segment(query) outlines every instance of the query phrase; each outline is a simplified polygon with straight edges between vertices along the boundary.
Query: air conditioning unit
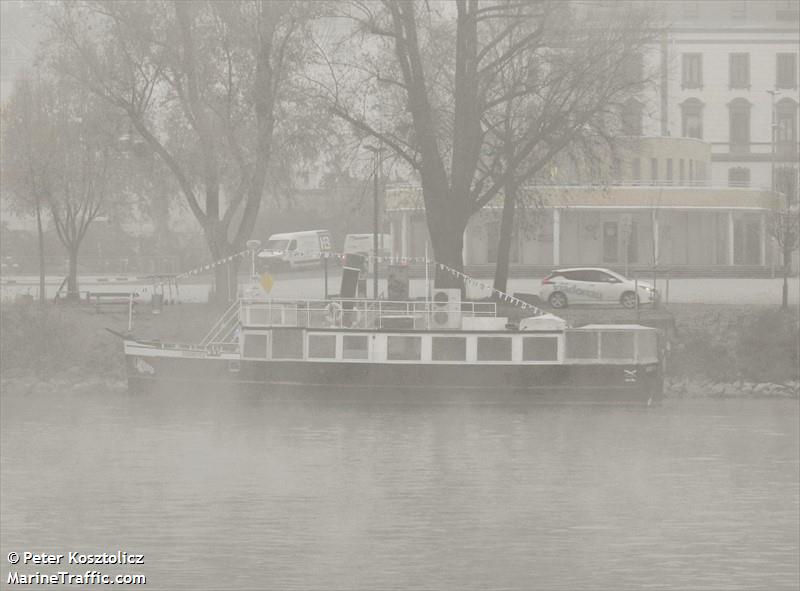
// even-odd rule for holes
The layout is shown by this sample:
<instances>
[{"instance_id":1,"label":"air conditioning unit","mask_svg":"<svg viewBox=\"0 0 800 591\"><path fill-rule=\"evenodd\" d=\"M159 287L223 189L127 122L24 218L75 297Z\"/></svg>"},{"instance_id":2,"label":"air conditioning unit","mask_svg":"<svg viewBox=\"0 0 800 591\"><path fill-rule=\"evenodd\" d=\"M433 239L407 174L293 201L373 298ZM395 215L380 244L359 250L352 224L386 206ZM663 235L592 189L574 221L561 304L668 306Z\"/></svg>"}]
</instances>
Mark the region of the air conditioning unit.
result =
<instances>
[{"instance_id":1,"label":"air conditioning unit","mask_svg":"<svg viewBox=\"0 0 800 591\"><path fill-rule=\"evenodd\" d=\"M431 319L430 323L432 328L448 328L455 329L461 327L461 293L459 289L434 289L432 294L431 307Z\"/></svg>"}]
</instances>

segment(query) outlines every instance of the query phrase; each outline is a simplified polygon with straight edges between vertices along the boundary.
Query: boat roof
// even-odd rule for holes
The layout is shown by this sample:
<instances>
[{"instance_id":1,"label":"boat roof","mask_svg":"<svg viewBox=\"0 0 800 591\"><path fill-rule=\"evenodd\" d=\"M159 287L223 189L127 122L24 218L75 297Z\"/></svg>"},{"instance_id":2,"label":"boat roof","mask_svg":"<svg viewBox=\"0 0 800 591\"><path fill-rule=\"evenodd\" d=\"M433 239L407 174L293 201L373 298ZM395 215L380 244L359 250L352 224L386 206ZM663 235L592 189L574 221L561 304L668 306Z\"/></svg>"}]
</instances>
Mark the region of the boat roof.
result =
<instances>
[{"instance_id":1,"label":"boat roof","mask_svg":"<svg viewBox=\"0 0 800 591\"><path fill-rule=\"evenodd\" d=\"M635 330L657 330L651 327L635 324L588 324L577 328L594 330L605 329L605 330L612 329Z\"/></svg>"},{"instance_id":2,"label":"boat roof","mask_svg":"<svg viewBox=\"0 0 800 591\"><path fill-rule=\"evenodd\" d=\"M295 237L302 236L317 235L321 233L327 233L329 230L312 230L308 231L302 231L281 233L273 234L269 236L268 240L281 239L289 239Z\"/></svg>"}]
</instances>

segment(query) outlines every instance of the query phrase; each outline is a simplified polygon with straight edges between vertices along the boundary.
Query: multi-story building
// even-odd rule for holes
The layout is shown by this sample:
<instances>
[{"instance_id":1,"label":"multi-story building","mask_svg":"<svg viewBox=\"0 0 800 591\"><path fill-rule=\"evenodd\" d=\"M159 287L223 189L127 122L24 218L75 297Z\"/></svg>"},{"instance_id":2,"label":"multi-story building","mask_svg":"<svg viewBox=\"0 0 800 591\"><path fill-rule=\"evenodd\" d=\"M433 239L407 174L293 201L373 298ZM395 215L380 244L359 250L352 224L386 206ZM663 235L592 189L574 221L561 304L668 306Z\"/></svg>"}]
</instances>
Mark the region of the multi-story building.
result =
<instances>
[{"instance_id":1,"label":"multi-story building","mask_svg":"<svg viewBox=\"0 0 800 591\"><path fill-rule=\"evenodd\" d=\"M511 263L526 265L601 264L611 266L690 268L746 268L745 272L765 271L781 262L769 233L772 210L798 202L798 54L800 47L800 11L796 0L663 0L647 4L660 13L667 25L660 41L642 61L655 83L645 94L626 103L621 114L622 132L639 139L629 140L615 181L600 189L565 172L554 177L555 186L538 187L536 224L519 230L512 242ZM427 235L419 187L397 187L387 190L387 205L395 237L394 251L408 257L422 255ZM464 260L469 266L496 262L499 225L499 203L471 219L465 235Z\"/></svg>"},{"instance_id":2,"label":"multi-story building","mask_svg":"<svg viewBox=\"0 0 800 591\"><path fill-rule=\"evenodd\" d=\"M661 80L657 105L653 112L658 114L657 134L701 139L712 145L710 179L713 185L773 187L772 172L774 166L776 187L793 197L797 192L798 132L798 54L800 50L800 4L795 0L669 0L660 4L669 27L658 53Z\"/></svg>"}]
</instances>

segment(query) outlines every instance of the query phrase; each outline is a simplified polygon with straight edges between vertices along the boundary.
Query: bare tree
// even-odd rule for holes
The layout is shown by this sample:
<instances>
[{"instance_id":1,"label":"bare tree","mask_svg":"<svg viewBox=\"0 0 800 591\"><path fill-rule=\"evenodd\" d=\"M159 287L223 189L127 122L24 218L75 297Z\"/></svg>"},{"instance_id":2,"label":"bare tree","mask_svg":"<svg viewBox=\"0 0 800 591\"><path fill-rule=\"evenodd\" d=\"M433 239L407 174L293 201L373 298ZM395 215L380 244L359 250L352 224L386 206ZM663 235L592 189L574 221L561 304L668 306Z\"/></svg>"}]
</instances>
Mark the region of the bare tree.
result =
<instances>
[{"instance_id":1,"label":"bare tree","mask_svg":"<svg viewBox=\"0 0 800 591\"><path fill-rule=\"evenodd\" d=\"M349 39L327 44L324 56L330 76L323 85L333 112L362 133L378 138L419 174L429 230L437 260L459 270L462 266L463 233L470 218L511 184L511 188L535 174L593 124L608 101L608 92L601 83L605 77L621 76L625 65L619 56L641 46L647 37L646 15L630 10L625 20L609 18L591 27L588 18L581 19L570 3L542 0L529 2L461 0L446 4L385 0L381 3L352 2L344 15L357 23ZM351 54L355 43L365 47L355 60L340 60L343 46ZM441 285L459 285L453 275L439 272L436 282ZM377 97L368 102L363 96L365 88ZM520 109L536 109L520 119ZM513 132L513 147L509 141L508 131Z\"/></svg>"},{"instance_id":2,"label":"bare tree","mask_svg":"<svg viewBox=\"0 0 800 591\"><path fill-rule=\"evenodd\" d=\"M304 59L298 42L313 5L275 0L243 2L64 2L52 14L52 41L49 54L60 69L86 84L89 89L125 114L131 126L174 176L189 208L201 226L212 258L219 259L242 250L254 227L261 204L281 104L292 69ZM218 296L234 297L236 274L218 266L215 276Z\"/></svg>"},{"instance_id":3,"label":"bare tree","mask_svg":"<svg viewBox=\"0 0 800 591\"><path fill-rule=\"evenodd\" d=\"M15 162L7 162L6 171L14 186L26 188L32 197L36 212L41 252L42 236L41 209L47 208L59 239L68 254L67 294L70 299L78 298L78 258L80 247L89 227L98 216L104 206L116 193L113 187L120 174L123 159L117 148L117 140L122 129L119 115L69 82L54 77L33 82L22 80L15 89L15 95L3 117L10 124L4 131L4 153ZM43 293L42 274L40 270L40 289Z\"/></svg>"},{"instance_id":4,"label":"bare tree","mask_svg":"<svg viewBox=\"0 0 800 591\"><path fill-rule=\"evenodd\" d=\"M26 73L16 80L13 92L2 112L2 149L0 155L3 183L3 194L11 206L22 213L34 215L36 220L39 266L39 301L45 302L45 263L43 211L46 206L45 188L52 164L54 144L50 135L52 128L46 124L46 106L42 103L48 96L42 89L43 85L31 79Z\"/></svg>"},{"instance_id":5,"label":"bare tree","mask_svg":"<svg viewBox=\"0 0 800 591\"><path fill-rule=\"evenodd\" d=\"M778 201L775 208L770 215L769 229L781 253L781 269L783 279L781 305L782 309L788 309L788 279L791 272L792 255L797 249L800 242L800 211L798 207L796 189L798 185L796 174L794 171L794 179L785 175L777 177Z\"/></svg>"}]
</instances>

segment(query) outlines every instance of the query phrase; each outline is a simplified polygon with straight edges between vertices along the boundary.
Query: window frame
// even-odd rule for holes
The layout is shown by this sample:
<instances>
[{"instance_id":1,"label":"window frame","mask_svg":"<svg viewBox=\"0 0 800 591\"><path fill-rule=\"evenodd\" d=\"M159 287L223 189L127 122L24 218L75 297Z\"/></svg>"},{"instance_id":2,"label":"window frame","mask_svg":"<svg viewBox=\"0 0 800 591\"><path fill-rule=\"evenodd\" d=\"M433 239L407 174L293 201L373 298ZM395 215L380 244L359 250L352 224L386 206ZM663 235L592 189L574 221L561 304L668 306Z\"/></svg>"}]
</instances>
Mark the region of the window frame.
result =
<instances>
[{"instance_id":1,"label":"window frame","mask_svg":"<svg viewBox=\"0 0 800 591\"><path fill-rule=\"evenodd\" d=\"M703 113L705 104L697 98L691 97L680 103L681 113L681 135L685 138L703 139L704 131L704 120ZM698 122L698 127L699 130L697 135L689 135L689 117L696 117Z\"/></svg>"},{"instance_id":2,"label":"window frame","mask_svg":"<svg viewBox=\"0 0 800 591\"><path fill-rule=\"evenodd\" d=\"M749 187L751 175L749 167L736 166L738 167L732 167L728 169L728 187ZM745 174L739 174L741 173L747 173Z\"/></svg>"},{"instance_id":3,"label":"window frame","mask_svg":"<svg viewBox=\"0 0 800 591\"><path fill-rule=\"evenodd\" d=\"M339 347L339 340L335 333L321 333L307 332L306 337L307 342L306 345L307 357L309 360L322 361L335 361L337 358ZM333 356L329 357L323 357L312 355L312 350L311 339L318 338L333 339Z\"/></svg>"},{"instance_id":4,"label":"window frame","mask_svg":"<svg viewBox=\"0 0 800 591\"><path fill-rule=\"evenodd\" d=\"M344 361L352 361L356 362L365 361L369 361L370 357L370 342L369 335L365 334L342 334L341 351L341 359ZM365 354L362 356L346 356L346 351L360 351L363 349L347 349L345 346L345 338L364 340L366 346L363 350Z\"/></svg>"},{"instance_id":5,"label":"window frame","mask_svg":"<svg viewBox=\"0 0 800 591\"><path fill-rule=\"evenodd\" d=\"M729 144L730 152L742 153L750 151L752 120L751 113L752 107L752 103L742 98L738 98L728 103L729 113ZM744 117L745 124L742 127L743 137L738 137L736 124L739 117Z\"/></svg>"},{"instance_id":6,"label":"window frame","mask_svg":"<svg viewBox=\"0 0 800 591\"><path fill-rule=\"evenodd\" d=\"M412 335L391 334L386 336L386 358L387 362L398 363L416 363L422 361L423 351L422 336ZM418 344L418 357L392 357L391 347L390 344L392 339L412 340L416 340Z\"/></svg>"},{"instance_id":7,"label":"window frame","mask_svg":"<svg viewBox=\"0 0 800 591\"><path fill-rule=\"evenodd\" d=\"M526 364L550 364L561 361L563 354L563 341L559 335L521 335L520 358L520 362ZM533 340L544 341L555 341L555 358L551 359L526 359L525 355L526 343Z\"/></svg>"},{"instance_id":8,"label":"window frame","mask_svg":"<svg viewBox=\"0 0 800 591\"><path fill-rule=\"evenodd\" d=\"M729 53L729 89L745 89L749 90L751 87L750 64L750 54L745 52ZM743 64L736 64L737 59L743 59ZM741 74L741 79L737 76Z\"/></svg>"},{"instance_id":9,"label":"window frame","mask_svg":"<svg viewBox=\"0 0 800 591\"><path fill-rule=\"evenodd\" d=\"M476 339L476 360L478 363L499 364L503 364L512 363L514 355L513 336L488 336L478 335ZM501 359L491 359L481 358L481 343L486 343L490 340L495 341L502 341L508 344L508 357Z\"/></svg>"},{"instance_id":10,"label":"window frame","mask_svg":"<svg viewBox=\"0 0 800 591\"><path fill-rule=\"evenodd\" d=\"M687 52L682 54L682 62L681 85L682 89L703 89L703 54L698 52Z\"/></svg>"},{"instance_id":11,"label":"window frame","mask_svg":"<svg viewBox=\"0 0 800 591\"><path fill-rule=\"evenodd\" d=\"M797 89L798 85L797 62L797 53L789 52L781 52L776 54L775 89ZM789 81L782 78L781 74L790 74L791 78ZM781 61L791 59L789 64L782 67Z\"/></svg>"}]
</instances>

